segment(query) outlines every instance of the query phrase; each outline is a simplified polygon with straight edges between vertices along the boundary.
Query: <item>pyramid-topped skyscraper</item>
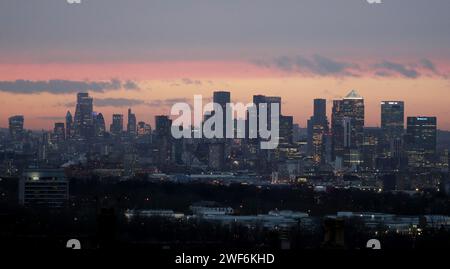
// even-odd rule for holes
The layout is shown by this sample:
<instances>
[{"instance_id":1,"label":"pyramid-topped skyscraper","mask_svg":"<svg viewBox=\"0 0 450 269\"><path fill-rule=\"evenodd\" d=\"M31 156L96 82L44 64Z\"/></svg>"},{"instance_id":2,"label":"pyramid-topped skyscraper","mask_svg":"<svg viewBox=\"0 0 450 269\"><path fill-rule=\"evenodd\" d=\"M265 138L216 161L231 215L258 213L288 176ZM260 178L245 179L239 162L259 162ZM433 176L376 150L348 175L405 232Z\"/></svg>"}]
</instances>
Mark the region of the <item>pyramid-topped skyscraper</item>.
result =
<instances>
[{"instance_id":1,"label":"pyramid-topped skyscraper","mask_svg":"<svg viewBox=\"0 0 450 269\"><path fill-rule=\"evenodd\" d=\"M363 97L361 95L360 96L356 90L351 90L345 97L344 99L363 99Z\"/></svg>"},{"instance_id":2,"label":"pyramid-topped skyscraper","mask_svg":"<svg viewBox=\"0 0 450 269\"><path fill-rule=\"evenodd\" d=\"M334 100L333 103L331 124L332 132L332 139L333 159L339 163L345 167L357 167L361 162L361 152L364 136L364 99L354 89L341 100Z\"/></svg>"}]
</instances>

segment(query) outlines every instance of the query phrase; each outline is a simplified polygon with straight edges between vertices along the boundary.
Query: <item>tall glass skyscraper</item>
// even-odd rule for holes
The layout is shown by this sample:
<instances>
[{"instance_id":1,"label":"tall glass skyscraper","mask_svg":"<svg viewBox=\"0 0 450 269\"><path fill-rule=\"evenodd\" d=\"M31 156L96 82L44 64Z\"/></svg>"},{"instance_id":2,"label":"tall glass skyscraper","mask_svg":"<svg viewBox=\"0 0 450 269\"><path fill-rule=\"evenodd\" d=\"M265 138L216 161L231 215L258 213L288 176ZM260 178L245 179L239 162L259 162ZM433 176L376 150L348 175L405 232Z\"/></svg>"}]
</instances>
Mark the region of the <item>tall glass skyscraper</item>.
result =
<instances>
[{"instance_id":1,"label":"tall glass skyscraper","mask_svg":"<svg viewBox=\"0 0 450 269\"><path fill-rule=\"evenodd\" d=\"M9 118L9 131L11 139L16 140L18 140L22 138L24 130L24 116L20 115L16 115Z\"/></svg>"},{"instance_id":2,"label":"tall glass skyscraper","mask_svg":"<svg viewBox=\"0 0 450 269\"><path fill-rule=\"evenodd\" d=\"M321 99L317 98L319 99L314 99L314 109L313 117L318 121L326 121L327 117L326 116L326 99Z\"/></svg>"},{"instance_id":3,"label":"tall glass skyscraper","mask_svg":"<svg viewBox=\"0 0 450 269\"><path fill-rule=\"evenodd\" d=\"M53 137L56 142L59 143L65 140L66 138L65 124L62 122L58 122L54 124L54 126Z\"/></svg>"},{"instance_id":4,"label":"tall glass skyscraper","mask_svg":"<svg viewBox=\"0 0 450 269\"><path fill-rule=\"evenodd\" d=\"M285 145L287 146L292 145L293 141L293 117L291 116L281 116L280 118L279 131L279 144L281 145Z\"/></svg>"},{"instance_id":5,"label":"tall glass skyscraper","mask_svg":"<svg viewBox=\"0 0 450 269\"><path fill-rule=\"evenodd\" d=\"M137 122L136 117L134 113L133 114L130 107L128 110L128 117L127 128L127 132L128 136L132 138L136 137L137 133Z\"/></svg>"},{"instance_id":6,"label":"tall glass skyscraper","mask_svg":"<svg viewBox=\"0 0 450 269\"><path fill-rule=\"evenodd\" d=\"M382 157L399 157L400 153L401 147L397 146L402 144L402 139L404 132L404 101L381 101L381 124L382 134L381 141Z\"/></svg>"},{"instance_id":7,"label":"tall glass skyscraper","mask_svg":"<svg viewBox=\"0 0 450 269\"><path fill-rule=\"evenodd\" d=\"M225 112L226 106L226 104L231 102L231 96L230 92L224 91L215 91L213 94L213 101L214 103L218 103L222 108Z\"/></svg>"},{"instance_id":8,"label":"tall glass skyscraper","mask_svg":"<svg viewBox=\"0 0 450 269\"><path fill-rule=\"evenodd\" d=\"M157 143L158 153L158 161L160 164L167 165L173 160L172 156L173 150L172 145L173 147L173 142L171 132L172 120L167 116L163 115L155 116L155 131Z\"/></svg>"},{"instance_id":9,"label":"tall glass skyscraper","mask_svg":"<svg viewBox=\"0 0 450 269\"><path fill-rule=\"evenodd\" d=\"M123 130L123 115L121 114L113 114L112 118L112 122L110 126L110 131L113 135L118 136L119 136L122 134Z\"/></svg>"},{"instance_id":10,"label":"tall glass skyscraper","mask_svg":"<svg viewBox=\"0 0 450 269\"><path fill-rule=\"evenodd\" d=\"M103 136L106 131L105 122L104 117L102 113L100 113L95 116L95 134L98 138L99 137Z\"/></svg>"},{"instance_id":11,"label":"tall glass skyscraper","mask_svg":"<svg viewBox=\"0 0 450 269\"><path fill-rule=\"evenodd\" d=\"M364 138L364 124L365 114L364 99L353 89L343 100L333 100L332 117L332 122L331 126L332 130L332 139L333 159L341 163L346 167L351 167L359 164L360 160L357 153L360 153Z\"/></svg>"},{"instance_id":12,"label":"tall glass skyscraper","mask_svg":"<svg viewBox=\"0 0 450 269\"><path fill-rule=\"evenodd\" d=\"M326 139L328 131L328 120L326 114L326 99L314 99L314 106L313 110L314 112L312 117L308 120L307 125L307 149L308 153L316 164L320 164L325 162L326 146Z\"/></svg>"},{"instance_id":13,"label":"tall glass skyscraper","mask_svg":"<svg viewBox=\"0 0 450 269\"><path fill-rule=\"evenodd\" d=\"M407 154L408 158L408 165L412 167L422 167L431 166L434 161L436 156L437 130L437 117L429 117L419 116L417 117L408 117L407 120L406 145Z\"/></svg>"},{"instance_id":14,"label":"tall glass skyscraper","mask_svg":"<svg viewBox=\"0 0 450 269\"><path fill-rule=\"evenodd\" d=\"M66 139L69 139L73 137L73 118L71 113L69 112L71 111L67 111L65 119L66 125Z\"/></svg>"},{"instance_id":15,"label":"tall glass skyscraper","mask_svg":"<svg viewBox=\"0 0 450 269\"><path fill-rule=\"evenodd\" d=\"M230 92L224 91L215 91L213 94L213 102L218 104L221 106L223 113L223 119L222 123L223 129L223 136L225 139L226 135L226 108L227 104L231 102L231 96ZM211 117L213 115L212 113ZM231 115L230 115L231 117L233 116Z\"/></svg>"},{"instance_id":16,"label":"tall glass skyscraper","mask_svg":"<svg viewBox=\"0 0 450 269\"><path fill-rule=\"evenodd\" d=\"M259 105L262 104L266 104L267 106L267 126L271 131L272 125L271 116L270 116L272 113L272 109L271 104L278 104L279 107L278 112L281 118L281 97L277 96L254 95L253 98L253 103L256 107L257 117L257 128L259 131L259 120L260 116ZM259 133L258 136L259 138Z\"/></svg>"},{"instance_id":17,"label":"tall glass skyscraper","mask_svg":"<svg viewBox=\"0 0 450 269\"><path fill-rule=\"evenodd\" d=\"M74 120L74 125L75 135L79 137L88 138L94 136L94 130L93 107L93 98L87 93L77 93L77 102Z\"/></svg>"}]
</instances>

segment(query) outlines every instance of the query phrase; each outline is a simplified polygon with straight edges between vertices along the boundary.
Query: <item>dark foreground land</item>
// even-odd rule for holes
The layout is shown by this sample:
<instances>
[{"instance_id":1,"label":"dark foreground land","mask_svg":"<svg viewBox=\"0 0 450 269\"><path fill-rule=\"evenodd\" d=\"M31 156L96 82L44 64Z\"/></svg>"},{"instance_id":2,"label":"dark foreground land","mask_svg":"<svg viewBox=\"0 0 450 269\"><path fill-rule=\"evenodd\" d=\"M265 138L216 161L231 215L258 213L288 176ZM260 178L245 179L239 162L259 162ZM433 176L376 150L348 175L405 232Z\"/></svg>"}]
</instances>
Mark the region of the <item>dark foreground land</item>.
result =
<instances>
[{"instance_id":1,"label":"dark foreground land","mask_svg":"<svg viewBox=\"0 0 450 269\"><path fill-rule=\"evenodd\" d=\"M376 238L383 242L383 249L418 249L431 248L450 249L450 230L442 228L419 227L420 232L404 233L386 232L385 226L369 229L360 221L353 219L344 220L327 219L325 215L334 214L338 211L375 212L420 216L429 214L450 215L450 198L444 193L419 193L415 195L371 192L354 190L333 190L319 194L306 186L263 187L236 185L227 186L204 184L182 184L138 181L115 182L111 181L72 181L70 185L70 201L62 208L57 209L20 207L17 203L16 181L12 179L5 179L1 182L0 217L0 240L3 245L20 248L58 249L64 247L68 239L77 238L82 242L85 249L112 248L137 249L244 249L277 250L282 248L297 249L364 249L368 239ZM200 201L214 201L222 205L232 207L235 215L251 215L264 214L273 209L307 212L313 225L306 227L300 221L297 225L272 229L259 225L249 226L236 223L227 225L195 218L136 217L126 218L124 213L129 209L168 209L191 216L190 205Z\"/></svg>"}]
</instances>

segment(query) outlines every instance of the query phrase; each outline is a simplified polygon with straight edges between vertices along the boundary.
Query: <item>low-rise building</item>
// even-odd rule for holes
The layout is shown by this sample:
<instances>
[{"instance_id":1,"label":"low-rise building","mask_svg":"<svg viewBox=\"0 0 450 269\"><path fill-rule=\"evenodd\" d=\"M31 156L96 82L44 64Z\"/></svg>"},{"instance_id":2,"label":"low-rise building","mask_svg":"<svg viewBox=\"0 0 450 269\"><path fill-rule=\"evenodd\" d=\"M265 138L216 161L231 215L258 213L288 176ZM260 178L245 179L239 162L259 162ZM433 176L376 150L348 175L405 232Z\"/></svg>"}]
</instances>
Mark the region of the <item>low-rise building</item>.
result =
<instances>
[{"instance_id":1,"label":"low-rise building","mask_svg":"<svg viewBox=\"0 0 450 269\"><path fill-rule=\"evenodd\" d=\"M62 207L67 200L69 192L69 184L64 172L62 169L32 169L24 171L19 181L19 204L28 206Z\"/></svg>"}]
</instances>

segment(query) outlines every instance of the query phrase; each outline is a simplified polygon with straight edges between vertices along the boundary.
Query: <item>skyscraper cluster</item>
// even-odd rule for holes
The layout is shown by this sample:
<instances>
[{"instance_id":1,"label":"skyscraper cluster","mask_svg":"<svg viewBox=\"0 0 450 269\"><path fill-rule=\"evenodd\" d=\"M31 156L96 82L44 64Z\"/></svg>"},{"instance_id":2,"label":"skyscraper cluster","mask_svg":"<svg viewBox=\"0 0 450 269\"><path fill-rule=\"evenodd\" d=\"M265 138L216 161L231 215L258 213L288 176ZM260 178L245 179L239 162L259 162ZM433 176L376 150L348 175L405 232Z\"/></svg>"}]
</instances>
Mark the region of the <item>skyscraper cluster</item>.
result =
<instances>
[{"instance_id":1,"label":"skyscraper cluster","mask_svg":"<svg viewBox=\"0 0 450 269\"><path fill-rule=\"evenodd\" d=\"M437 122L436 117L415 116L407 118L407 125L405 131L405 105L403 101L382 101L380 105L381 113L381 128L379 129L365 127L365 112L364 99L354 89L341 100L333 100L331 119L331 130L328 129L328 121L326 115L326 99L314 99L314 114L308 121L307 141L308 145L307 151L313 162L317 164L331 163L335 169L341 170L346 169L357 170L362 168L367 169L399 169L403 166L418 167L431 167L436 157L436 144Z\"/></svg>"},{"instance_id":2,"label":"skyscraper cluster","mask_svg":"<svg viewBox=\"0 0 450 269\"><path fill-rule=\"evenodd\" d=\"M61 123L59 122L55 124L55 129L61 130L64 129L64 139L85 139L85 140L102 137L106 134L107 130L104 115L101 113L94 112L94 101L92 97L90 97L88 93L78 93L75 111L75 115L74 118L69 110L67 113L65 119L65 123ZM124 128L124 116L121 114L112 114L112 122L109 129L111 134L115 136L122 136L124 133L130 137L136 137L138 134L138 129L136 115L132 111L129 107L128 112L126 131Z\"/></svg>"},{"instance_id":3,"label":"skyscraper cluster","mask_svg":"<svg viewBox=\"0 0 450 269\"><path fill-rule=\"evenodd\" d=\"M447 165L448 155L440 156L437 150L437 118L429 116L407 116L405 125L405 103L401 101L382 101L380 105L381 128L365 126L365 99L353 90L342 99L332 100L331 117L327 117L327 100L318 98L313 100L313 115L308 119L306 133L295 123L293 117L282 113L282 98L277 96L253 95L253 106L239 115L228 115L227 106L231 101L231 93L226 91L215 91L211 99L224 111L223 126L230 124L226 119L231 118L234 137L229 137L224 127L223 138L208 138L195 135L216 112L205 113L202 126L174 126L192 133L191 137L173 138L172 133L172 118L166 115L155 115L155 129L143 121L139 121L130 107L126 115L114 113L107 131L104 114L94 111L94 99L87 93L78 93L74 116L68 111L63 122L56 122L52 131L34 135L24 129L24 116L18 115L9 118L9 141L14 150L27 157L19 163L5 162L6 171L18 171L17 167L58 167L84 163L88 166L106 169L123 169L128 177L134 177L138 171L161 171L172 173L252 171L275 182L282 180L295 181L299 178L333 178L350 173L359 176L394 178L398 186L406 186L405 182L422 181L433 176L434 169ZM268 110L267 115L271 115L272 103L278 107L278 146L273 149L261 148L260 143L267 140L249 126L255 123L258 131L262 120L266 118L268 130L273 128L273 118L263 116L259 104L265 104ZM250 111L256 115L256 121L251 124ZM238 137L236 132L242 132ZM237 126L244 126L243 130Z\"/></svg>"}]
</instances>

